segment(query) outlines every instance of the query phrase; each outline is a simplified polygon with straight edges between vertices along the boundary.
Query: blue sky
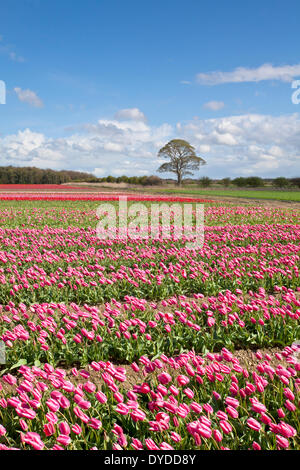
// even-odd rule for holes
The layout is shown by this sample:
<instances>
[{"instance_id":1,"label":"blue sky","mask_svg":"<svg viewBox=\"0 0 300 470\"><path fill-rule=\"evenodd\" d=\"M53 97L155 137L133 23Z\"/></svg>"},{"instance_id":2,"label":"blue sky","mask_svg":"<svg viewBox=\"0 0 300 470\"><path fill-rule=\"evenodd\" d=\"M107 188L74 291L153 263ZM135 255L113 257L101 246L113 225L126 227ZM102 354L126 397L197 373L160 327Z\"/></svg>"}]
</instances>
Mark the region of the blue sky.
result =
<instances>
[{"instance_id":1,"label":"blue sky","mask_svg":"<svg viewBox=\"0 0 300 470\"><path fill-rule=\"evenodd\" d=\"M198 174L217 177L244 175L277 176L294 176L300 174L300 102L300 94L292 86L293 81L300 80L299 1L253 1L145 0L88 0L82 1L58 0L1 0L0 48L0 79L7 85L6 104L0 105L0 165L33 165L44 168L88 170L99 176L111 174L154 174L160 162L157 158L158 149L172 138L185 138L208 163ZM291 102L292 93L296 93L296 103Z\"/></svg>"}]
</instances>

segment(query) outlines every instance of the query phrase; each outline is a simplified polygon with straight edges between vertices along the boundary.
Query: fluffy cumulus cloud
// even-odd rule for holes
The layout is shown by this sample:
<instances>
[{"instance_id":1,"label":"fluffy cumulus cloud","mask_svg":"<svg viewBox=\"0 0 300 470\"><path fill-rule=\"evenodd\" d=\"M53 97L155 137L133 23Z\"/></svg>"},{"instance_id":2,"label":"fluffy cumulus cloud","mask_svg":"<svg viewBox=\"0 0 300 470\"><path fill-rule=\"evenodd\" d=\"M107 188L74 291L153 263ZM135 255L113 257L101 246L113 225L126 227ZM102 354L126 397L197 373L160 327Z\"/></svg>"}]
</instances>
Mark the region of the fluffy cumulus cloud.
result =
<instances>
[{"instance_id":1,"label":"fluffy cumulus cloud","mask_svg":"<svg viewBox=\"0 0 300 470\"><path fill-rule=\"evenodd\" d=\"M101 119L97 122L84 124L69 136L54 139L28 129L22 130L15 134L0 138L0 165L29 166L33 165L42 168L65 169L74 169L91 172L99 176L111 174L116 176L124 174L129 175L136 175L153 174L159 165L157 155L159 148L170 139L174 131L173 127L167 123L157 127L150 125L139 119L141 115L137 113L136 120L110 119Z\"/></svg>"},{"instance_id":2,"label":"fluffy cumulus cloud","mask_svg":"<svg viewBox=\"0 0 300 470\"><path fill-rule=\"evenodd\" d=\"M2 155L2 160L3 164L11 164L24 163L31 162L35 154L38 149L44 149L46 144L46 139L44 135L40 133L36 133L29 130L30 129L25 129L24 131L20 131L16 134L7 136L0 139L0 147Z\"/></svg>"},{"instance_id":3,"label":"fluffy cumulus cloud","mask_svg":"<svg viewBox=\"0 0 300 470\"><path fill-rule=\"evenodd\" d=\"M43 101L39 98L35 92L29 89L24 90L18 87L15 87L14 90L17 95L18 99L22 102L26 103L34 107L40 108L43 107Z\"/></svg>"},{"instance_id":4,"label":"fluffy cumulus cloud","mask_svg":"<svg viewBox=\"0 0 300 470\"><path fill-rule=\"evenodd\" d=\"M257 68L251 68L239 67L229 72L219 71L215 71L207 73L201 73L197 74L197 82L204 85L215 85L227 83L257 82L268 80L279 80L285 82L291 82L295 77L300 76L300 64L292 65L276 66L266 63Z\"/></svg>"},{"instance_id":5,"label":"fluffy cumulus cloud","mask_svg":"<svg viewBox=\"0 0 300 470\"><path fill-rule=\"evenodd\" d=\"M268 177L283 175L291 177L300 174L300 120L298 114L286 115L277 117L267 115L248 114L244 115L224 117L216 119L196 120L183 124L177 123L177 131L187 140L192 141L199 153L203 154L209 165L205 169L208 175L217 177L244 175L258 175Z\"/></svg>"},{"instance_id":6,"label":"fluffy cumulus cloud","mask_svg":"<svg viewBox=\"0 0 300 470\"><path fill-rule=\"evenodd\" d=\"M144 120L138 119L138 113L136 119L123 120L123 118L101 119L97 122L85 124L65 137L51 138L41 133L27 129L0 138L0 165L33 166L57 169L74 169L92 172L97 176L114 175L147 175L155 173L161 162L157 159L158 150L167 142L174 138L182 138L188 140L208 163L200 172L211 177L219 178L227 176L247 175L272 176L290 176L300 175L300 120L298 114L275 117L266 115L250 114L202 120L194 119L189 122L179 123L174 127L166 123L156 127L149 124Z\"/></svg>"}]
</instances>

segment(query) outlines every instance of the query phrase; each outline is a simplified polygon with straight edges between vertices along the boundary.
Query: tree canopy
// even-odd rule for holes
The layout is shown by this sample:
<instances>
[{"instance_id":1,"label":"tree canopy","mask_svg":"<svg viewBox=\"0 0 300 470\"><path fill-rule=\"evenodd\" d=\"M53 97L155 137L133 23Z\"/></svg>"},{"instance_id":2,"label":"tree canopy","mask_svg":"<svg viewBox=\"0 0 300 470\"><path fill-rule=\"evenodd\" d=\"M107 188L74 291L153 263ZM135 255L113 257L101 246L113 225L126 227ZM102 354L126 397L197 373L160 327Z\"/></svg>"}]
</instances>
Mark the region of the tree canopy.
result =
<instances>
[{"instance_id":1,"label":"tree canopy","mask_svg":"<svg viewBox=\"0 0 300 470\"><path fill-rule=\"evenodd\" d=\"M168 159L169 161L161 165L158 170L160 172L174 172L177 176L177 182L180 187L184 176L192 175L194 171L199 170L200 166L206 164L206 162L203 158L196 155L194 147L186 141L181 139L173 139L160 149L158 153L158 158Z\"/></svg>"},{"instance_id":2,"label":"tree canopy","mask_svg":"<svg viewBox=\"0 0 300 470\"><path fill-rule=\"evenodd\" d=\"M49 169L42 169L34 167L19 167L7 166L5 167L0 167L0 184L60 184L75 181L97 181L97 179L94 175L87 173L70 170L57 171Z\"/></svg>"}]
</instances>

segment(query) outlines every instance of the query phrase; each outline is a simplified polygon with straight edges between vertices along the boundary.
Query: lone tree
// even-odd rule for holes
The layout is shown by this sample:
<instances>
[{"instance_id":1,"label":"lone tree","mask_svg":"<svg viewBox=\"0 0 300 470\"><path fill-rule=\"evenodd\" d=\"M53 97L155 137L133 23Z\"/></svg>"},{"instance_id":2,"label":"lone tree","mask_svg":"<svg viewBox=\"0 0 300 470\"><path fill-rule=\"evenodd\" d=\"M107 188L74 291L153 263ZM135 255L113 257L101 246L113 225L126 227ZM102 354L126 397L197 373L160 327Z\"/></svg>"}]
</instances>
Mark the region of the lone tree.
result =
<instances>
[{"instance_id":1,"label":"lone tree","mask_svg":"<svg viewBox=\"0 0 300 470\"><path fill-rule=\"evenodd\" d=\"M183 177L187 175L192 175L194 171L198 170L201 165L205 165L206 161L202 158L196 155L194 147L184 140L179 139L175 139L170 141L163 147L162 147L158 153L158 157L161 158L168 159L169 162L164 163L159 167L158 172L171 172L176 173L177 177L177 182L180 187Z\"/></svg>"}]
</instances>

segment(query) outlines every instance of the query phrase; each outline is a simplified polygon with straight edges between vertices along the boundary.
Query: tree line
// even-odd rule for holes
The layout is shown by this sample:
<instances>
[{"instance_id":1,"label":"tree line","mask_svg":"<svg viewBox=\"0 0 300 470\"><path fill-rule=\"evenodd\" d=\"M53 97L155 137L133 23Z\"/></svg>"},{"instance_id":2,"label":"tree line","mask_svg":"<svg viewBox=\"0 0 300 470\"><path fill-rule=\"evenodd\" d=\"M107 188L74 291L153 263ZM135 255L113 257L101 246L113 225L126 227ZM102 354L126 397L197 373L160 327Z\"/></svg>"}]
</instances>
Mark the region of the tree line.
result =
<instances>
[{"instance_id":1,"label":"tree line","mask_svg":"<svg viewBox=\"0 0 300 470\"><path fill-rule=\"evenodd\" d=\"M105 182L110 183L123 183L139 185L147 186L151 186L160 185L165 183L165 180L162 179L157 176L153 175L149 176L143 175L145 176L131 176L131 177L123 175L118 177L112 176L110 175L106 177L97 178L98 182L103 183Z\"/></svg>"},{"instance_id":2,"label":"tree line","mask_svg":"<svg viewBox=\"0 0 300 470\"><path fill-rule=\"evenodd\" d=\"M264 187L271 184L273 187L281 189L290 188L300 188L300 178L291 178L279 177L272 179L264 179L257 176L241 177L233 178L228 177L221 179L212 179L206 176L195 179L190 178L181 180L181 184L195 184L204 187L209 187L213 184L219 184L226 187L234 186L240 188L257 188ZM162 185L168 183L175 183L175 180L169 179L163 179L156 176L134 176L130 177L126 176L115 177L110 175L110 176L98 178L97 181L101 183L124 183L147 186L150 185Z\"/></svg>"},{"instance_id":3,"label":"tree line","mask_svg":"<svg viewBox=\"0 0 300 470\"><path fill-rule=\"evenodd\" d=\"M78 181L97 181L97 179L94 175L87 173L69 170L58 171L49 169L42 169L34 167L22 167L4 166L0 168L0 184L59 184Z\"/></svg>"},{"instance_id":4,"label":"tree line","mask_svg":"<svg viewBox=\"0 0 300 470\"><path fill-rule=\"evenodd\" d=\"M89 173L70 170L60 170L42 169L34 167L22 167L4 166L0 168L0 184L60 184L74 182L103 183L103 182L114 183L124 183L142 185L155 185L162 184L163 180L157 176L133 176L129 177L124 175L118 177L110 176L98 178L94 175Z\"/></svg>"},{"instance_id":5,"label":"tree line","mask_svg":"<svg viewBox=\"0 0 300 470\"><path fill-rule=\"evenodd\" d=\"M272 179L264 180L263 178L256 176L251 176L249 177L238 177L231 180L231 178L225 178L218 181L226 187L228 187L232 184L238 187L264 187L267 182L272 184L272 186L279 189L283 189L287 188L292 187L300 188L300 177L294 178L287 178L282 176Z\"/></svg>"},{"instance_id":6,"label":"tree line","mask_svg":"<svg viewBox=\"0 0 300 470\"><path fill-rule=\"evenodd\" d=\"M41 169L34 167L19 167L8 166L4 167L0 167L0 184L57 184L81 182L96 183L123 183L135 185L150 186L156 186L168 183L174 183L175 181L171 179L163 179L155 175L145 176L128 176L124 175L116 177L111 175L104 177L97 177L89 173L67 170L58 171L49 169ZM229 177L217 180L212 179L206 176L197 179L187 178L180 181L184 184L196 184L202 187L209 187L213 184L219 184L228 187L235 186L241 188L251 188L264 187L267 183L277 188L285 189L286 188L300 188L300 178L289 178L281 177L266 180L257 176L230 178Z\"/></svg>"},{"instance_id":7,"label":"tree line","mask_svg":"<svg viewBox=\"0 0 300 470\"><path fill-rule=\"evenodd\" d=\"M237 177L233 179L227 177L222 179L214 180L206 176L204 176L196 180L186 180L185 183L195 183L202 187L209 187L213 184L218 184L223 186L227 188L234 186L240 188L261 188L272 185L274 188L281 189L296 188L300 188L300 177L294 178L279 177L272 179L264 179L260 177L256 176L244 177Z\"/></svg>"}]
</instances>

